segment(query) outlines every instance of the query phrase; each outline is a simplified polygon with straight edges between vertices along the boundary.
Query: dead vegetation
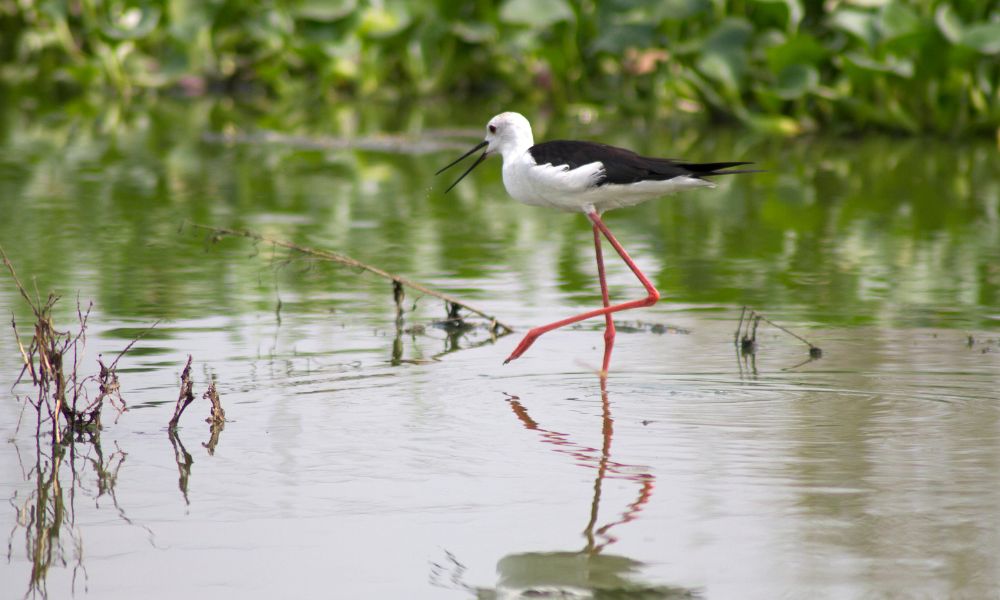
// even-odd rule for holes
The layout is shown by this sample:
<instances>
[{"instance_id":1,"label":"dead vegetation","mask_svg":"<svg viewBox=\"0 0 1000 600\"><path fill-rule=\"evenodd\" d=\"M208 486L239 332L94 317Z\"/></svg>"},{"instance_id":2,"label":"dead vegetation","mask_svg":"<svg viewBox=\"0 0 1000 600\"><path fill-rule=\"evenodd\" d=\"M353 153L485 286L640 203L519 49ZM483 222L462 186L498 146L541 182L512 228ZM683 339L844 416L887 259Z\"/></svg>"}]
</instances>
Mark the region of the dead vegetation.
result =
<instances>
[{"instance_id":1,"label":"dead vegetation","mask_svg":"<svg viewBox=\"0 0 1000 600\"><path fill-rule=\"evenodd\" d=\"M691 331L685 328L675 326L662 323L650 322L636 320L634 321L614 321L615 329L620 333L650 333L658 335L673 334L689 335Z\"/></svg>"},{"instance_id":2,"label":"dead vegetation","mask_svg":"<svg viewBox=\"0 0 1000 600\"><path fill-rule=\"evenodd\" d=\"M31 572L25 597L48 597L47 576L52 566L71 568L74 590L79 577L86 580L83 540L77 522L76 500L79 493L89 493L97 501L102 498L108 498L122 520L130 525L135 525L119 504L115 489L121 469L128 455L115 444L113 452L105 454L99 434L87 436L86 443L35 443L34 454L22 453L14 441L24 478L32 482L32 487L21 497L16 491L9 501L16 513L16 521L10 532L7 547L8 564L13 558L15 536L19 530L23 531L23 546L26 559L31 562ZM152 539L152 531L138 524ZM12 592L13 585L6 585L5 589Z\"/></svg>"},{"instance_id":3,"label":"dead vegetation","mask_svg":"<svg viewBox=\"0 0 1000 600\"><path fill-rule=\"evenodd\" d=\"M180 388L173 415L168 425L167 431L178 469L178 485L186 504L190 504L188 488L194 459L186 449L177 431L180 418L185 410L196 398L191 370L193 358L189 355L180 376ZM204 420L210 425L210 436L208 441L202 444L210 455L214 455L226 420L225 414L215 381L211 381L201 397L211 403L210 416Z\"/></svg>"},{"instance_id":4,"label":"dead vegetation","mask_svg":"<svg viewBox=\"0 0 1000 600\"><path fill-rule=\"evenodd\" d=\"M985 354L996 352L1000 352L1000 338L987 338L981 337L977 338L971 334L968 334L966 344L968 348L978 350L980 353Z\"/></svg>"},{"instance_id":5,"label":"dead vegetation","mask_svg":"<svg viewBox=\"0 0 1000 600\"><path fill-rule=\"evenodd\" d=\"M771 326L805 344L808 348L808 355L798 363L781 370L785 371L796 369L821 358L823 354L821 348L813 344L803 337L780 325L770 320L754 309L743 306L734 339L738 365L742 376L745 368L752 375L756 375L757 371L756 360L758 348L757 333L761 322Z\"/></svg>"},{"instance_id":6,"label":"dead vegetation","mask_svg":"<svg viewBox=\"0 0 1000 600\"><path fill-rule=\"evenodd\" d=\"M822 357L822 350L803 337L780 325L768 319L762 314L751 308L744 306L742 310L736 331L734 335L734 342L742 354L754 354L757 349L757 331L760 323L763 322L807 345L810 359L815 360Z\"/></svg>"},{"instance_id":7,"label":"dead vegetation","mask_svg":"<svg viewBox=\"0 0 1000 600\"><path fill-rule=\"evenodd\" d=\"M25 404L17 428L30 406L35 411L34 465L25 468L25 456L18 450L25 479L35 483L24 498L15 493L9 501L18 515L8 541L8 561L13 559L15 533L23 529L25 554L32 566L26 597L48 597L47 578L51 566L71 567L74 591L78 577L86 578L82 537L76 522L76 499L79 493L97 499L108 495L119 517L128 524L135 525L119 505L114 489L127 454L116 443L114 452L104 454L101 438L103 409L107 403L114 409L116 420L127 410L117 371L120 360L157 322L134 338L109 363L99 354L96 374L84 375L82 368L86 348L88 319L93 305L82 306L77 300L77 326L72 330L60 330L52 313L61 297L51 293L43 301L40 293L28 291L2 247L0 257L19 293L31 310L33 321L30 338L14 316L11 325L23 365L11 391L30 381L32 393L14 396ZM168 428L181 471L181 488L187 500L187 480L193 460L176 437L175 431L180 414L194 399L190 355L182 377L182 386L175 411ZM225 418L214 381L203 396L211 402L211 437L206 446L210 454L214 453ZM153 534L148 527L137 525L147 531L152 542Z\"/></svg>"},{"instance_id":8,"label":"dead vegetation","mask_svg":"<svg viewBox=\"0 0 1000 600\"><path fill-rule=\"evenodd\" d=\"M193 388L193 382L191 378L191 370L192 356L188 355L187 361L181 375L181 383L180 392L176 402L174 413L167 427L171 430L175 430L181 416L184 411L195 399Z\"/></svg>"},{"instance_id":9,"label":"dead vegetation","mask_svg":"<svg viewBox=\"0 0 1000 600\"><path fill-rule=\"evenodd\" d=\"M64 437L71 435L94 434L100 430L102 413L105 401L112 405L118 416L128 408L121 395L117 367L119 361L143 335L133 340L107 365L99 355L98 360L99 370L96 375L83 376L80 372L80 363L85 351L87 324L92 305L83 308L77 300L78 327L75 332L59 330L54 323L53 310L60 297L50 293L44 302L37 291L33 297L23 285L5 252L0 247L0 258L9 272L20 294L32 311L34 319L32 335L27 344L22 338L16 319L12 317L11 324L23 363L15 387L28 378L32 385L35 395L23 397L26 403L34 408L36 415L36 435L41 435L43 426L48 427L54 443L62 443ZM96 384L96 393L91 393Z\"/></svg>"},{"instance_id":10,"label":"dead vegetation","mask_svg":"<svg viewBox=\"0 0 1000 600\"><path fill-rule=\"evenodd\" d=\"M430 288L422 284L340 253L308 247L282 240L271 238L249 230L239 230L188 223L186 224L208 232L209 240L214 242L226 237L240 237L250 239L257 243L262 243L320 260L327 261L372 274L392 282L392 293L396 308L396 322L401 328L404 312L402 303L405 296L404 288L408 288L422 295L434 297L444 301L447 318L435 323L439 325L464 326L467 318L462 316L461 310L486 320L486 325L492 336L499 337L512 332L513 328L481 310L453 296Z\"/></svg>"},{"instance_id":11,"label":"dead vegetation","mask_svg":"<svg viewBox=\"0 0 1000 600\"><path fill-rule=\"evenodd\" d=\"M98 374L83 376L81 368L86 349L88 320L92 305L83 306L77 301L75 330L61 330L56 326L53 311L60 298L51 292L43 302L37 290L32 295L22 282L4 250L0 246L0 257L19 293L31 310L33 319L30 338L19 329L17 319L11 317L11 327L23 363L12 389L30 380L33 393L14 397L35 411L34 465L24 468L24 456L18 451L25 477L35 484L24 498L12 497L11 503L18 515L8 543L8 561L12 556L14 534L21 528L24 532L24 551L32 566L26 597L47 596L46 579L52 565L71 566L74 590L78 576L87 577L83 561L83 542L76 524L76 499L78 491L96 493L96 497L109 496L121 519L132 524L119 505L115 492L118 474L127 454L116 446L114 452L105 455L101 442L102 416L105 403L112 405L117 417L127 410L121 391L117 369L119 361L143 335L135 338L108 364L98 355ZM67 474L70 479L65 486L62 480Z\"/></svg>"},{"instance_id":12,"label":"dead vegetation","mask_svg":"<svg viewBox=\"0 0 1000 600\"><path fill-rule=\"evenodd\" d=\"M208 399L211 404L211 410L210 415L206 420L210 426L210 438L208 442L203 444L210 455L214 455L215 450L226 421L225 412L221 404L221 400L214 381L212 381L202 398Z\"/></svg>"}]
</instances>

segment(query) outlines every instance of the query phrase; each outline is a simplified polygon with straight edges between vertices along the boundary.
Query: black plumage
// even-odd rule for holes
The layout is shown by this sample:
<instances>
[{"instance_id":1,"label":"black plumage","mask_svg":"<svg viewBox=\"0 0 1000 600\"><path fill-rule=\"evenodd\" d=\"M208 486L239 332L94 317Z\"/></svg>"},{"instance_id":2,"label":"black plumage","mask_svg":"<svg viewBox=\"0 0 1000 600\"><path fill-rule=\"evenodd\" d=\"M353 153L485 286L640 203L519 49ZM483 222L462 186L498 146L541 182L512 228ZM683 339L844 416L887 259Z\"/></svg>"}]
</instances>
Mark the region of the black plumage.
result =
<instances>
[{"instance_id":1,"label":"black plumage","mask_svg":"<svg viewBox=\"0 0 1000 600\"><path fill-rule=\"evenodd\" d=\"M627 149L595 142L568 140L555 140L533 145L528 151L538 165L566 166L571 170L587 164L601 162L604 168L602 176L595 182L598 186L608 184L627 184L650 180L667 180L681 176L700 178L710 176L754 172L756 170L722 170L737 166L751 164L750 162L731 162L693 163L675 159L645 157Z\"/></svg>"}]
</instances>

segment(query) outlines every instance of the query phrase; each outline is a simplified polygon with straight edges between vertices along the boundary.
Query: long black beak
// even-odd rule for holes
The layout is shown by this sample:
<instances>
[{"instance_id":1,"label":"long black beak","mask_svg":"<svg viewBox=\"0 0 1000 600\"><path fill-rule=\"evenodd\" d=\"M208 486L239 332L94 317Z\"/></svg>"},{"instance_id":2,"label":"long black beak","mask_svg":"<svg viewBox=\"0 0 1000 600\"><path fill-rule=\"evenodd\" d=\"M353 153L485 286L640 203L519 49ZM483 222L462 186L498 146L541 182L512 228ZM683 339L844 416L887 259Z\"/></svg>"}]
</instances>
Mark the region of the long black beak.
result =
<instances>
[{"instance_id":1,"label":"long black beak","mask_svg":"<svg viewBox=\"0 0 1000 600\"><path fill-rule=\"evenodd\" d=\"M484 147L488 145L488 141L483 141L454 161L436 172L435 175L438 175L450 168ZM487 153L485 151L459 178L446 189L444 193L446 193L452 189L487 157Z\"/></svg>"}]
</instances>

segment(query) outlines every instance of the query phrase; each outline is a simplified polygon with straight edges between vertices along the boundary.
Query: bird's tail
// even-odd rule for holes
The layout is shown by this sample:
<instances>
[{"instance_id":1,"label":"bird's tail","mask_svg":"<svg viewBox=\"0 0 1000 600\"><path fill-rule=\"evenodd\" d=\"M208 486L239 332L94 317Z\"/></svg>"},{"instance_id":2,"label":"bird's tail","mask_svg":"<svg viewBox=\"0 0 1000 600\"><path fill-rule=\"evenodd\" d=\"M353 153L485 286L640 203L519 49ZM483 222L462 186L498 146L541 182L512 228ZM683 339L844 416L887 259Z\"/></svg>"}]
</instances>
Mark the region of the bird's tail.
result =
<instances>
[{"instance_id":1,"label":"bird's tail","mask_svg":"<svg viewBox=\"0 0 1000 600\"><path fill-rule=\"evenodd\" d=\"M714 163L676 163L681 167L691 171L694 176L699 177L764 172L763 170L753 169L724 170L737 166L752 164L752 162L716 162Z\"/></svg>"}]
</instances>

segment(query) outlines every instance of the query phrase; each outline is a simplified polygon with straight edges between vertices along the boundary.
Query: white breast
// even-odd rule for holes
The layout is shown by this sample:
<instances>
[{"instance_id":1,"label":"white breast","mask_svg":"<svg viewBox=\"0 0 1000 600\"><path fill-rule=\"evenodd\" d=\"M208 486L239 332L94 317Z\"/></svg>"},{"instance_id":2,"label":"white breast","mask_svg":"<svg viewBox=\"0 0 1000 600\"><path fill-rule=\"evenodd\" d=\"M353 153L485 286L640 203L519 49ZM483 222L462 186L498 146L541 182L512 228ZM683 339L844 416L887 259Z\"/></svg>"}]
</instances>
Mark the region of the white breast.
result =
<instances>
[{"instance_id":1,"label":"white breast","mask_svg":"<svg viewBox=\"0 0 1000 600\"><path fill-rule=\"evenodd\" d=\"M504 185L510 196L523 203L531 205L547 206L564 210L577 211L589 203L586 193L594 188L604 168L599 161L571 169L567 166L537 165L527 151L515 160L505 161L502 170Z\"/></svg>"}]
</instances>

